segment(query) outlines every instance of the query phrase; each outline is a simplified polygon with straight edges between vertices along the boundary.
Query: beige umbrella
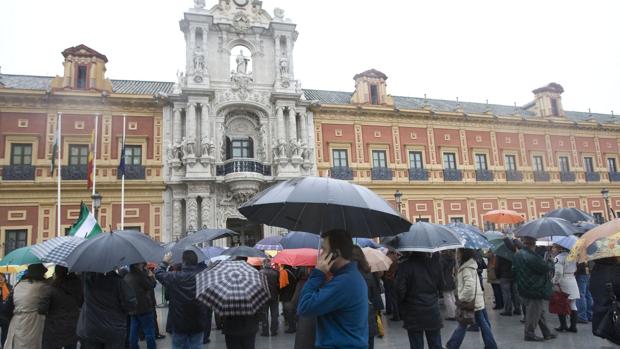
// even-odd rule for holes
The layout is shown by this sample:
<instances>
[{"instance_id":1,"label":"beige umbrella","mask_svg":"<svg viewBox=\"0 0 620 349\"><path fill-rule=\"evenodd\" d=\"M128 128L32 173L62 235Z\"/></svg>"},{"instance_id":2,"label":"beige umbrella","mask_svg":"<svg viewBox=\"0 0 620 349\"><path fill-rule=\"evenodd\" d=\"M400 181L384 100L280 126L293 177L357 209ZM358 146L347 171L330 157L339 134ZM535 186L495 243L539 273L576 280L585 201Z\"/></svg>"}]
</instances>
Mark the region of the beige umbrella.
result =
<instances>
[{"instance_id":1,"label":"beige umbrella","mask_svg":"<svg viewBox=\"0 0 620 349\"><path fill-rule=\"evenodd\" d=\"M393 261L379 250L368 247L362 248L362 250L369 265L371 269L371 272L376 272L387 271L390 267Z\"/></svg>"},{"instance_id":2,"label":"beige umbrella","mask_svg":"<svg viewBox=\"0 0 620 349\"><path fill-rule=\"evenodd\" d=\"M568 259L576 260L579 262L586 262L589 258L588 254L592 254L592 251L586 251L590 246L594 244L597 240L612 236L620 231L620 219L614 219L608 222L590 230L583 235L577 242L571 251Z\"/></svg>"}]
</instances>

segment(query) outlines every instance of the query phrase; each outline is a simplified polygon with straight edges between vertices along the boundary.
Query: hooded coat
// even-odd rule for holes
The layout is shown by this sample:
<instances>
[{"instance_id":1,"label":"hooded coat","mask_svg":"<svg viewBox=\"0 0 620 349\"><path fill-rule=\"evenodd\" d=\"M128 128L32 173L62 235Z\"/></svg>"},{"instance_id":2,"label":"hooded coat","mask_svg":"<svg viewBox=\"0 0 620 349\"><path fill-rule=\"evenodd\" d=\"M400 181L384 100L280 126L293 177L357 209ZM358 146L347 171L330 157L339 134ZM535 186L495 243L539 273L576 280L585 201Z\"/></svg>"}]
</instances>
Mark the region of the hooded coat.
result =
<instances>
[{"instance_id":1,"label":"hooded coat","mask_svg":"<svg viewBox=\"0 0 620 349\"><path fill-rule=\"evenodd\" d=\"M484 292L480 284L480 280L477 273L478 266L476 261L472 257L459 267L457 275L457 291L458 299L463 302L469 302L475 299L475 311L479 311L485 309L484 296Z\"/></svg>"}]
</instances>

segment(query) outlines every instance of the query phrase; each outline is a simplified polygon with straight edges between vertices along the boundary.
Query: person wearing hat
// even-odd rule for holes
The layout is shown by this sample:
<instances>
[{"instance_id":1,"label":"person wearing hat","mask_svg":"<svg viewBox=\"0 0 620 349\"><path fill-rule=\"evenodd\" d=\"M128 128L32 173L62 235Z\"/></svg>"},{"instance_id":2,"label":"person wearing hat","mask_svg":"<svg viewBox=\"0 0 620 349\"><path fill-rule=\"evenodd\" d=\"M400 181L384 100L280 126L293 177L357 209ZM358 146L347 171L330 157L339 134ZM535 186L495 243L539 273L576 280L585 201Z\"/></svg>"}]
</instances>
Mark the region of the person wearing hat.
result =
<instances>
[{"instance_id":1,"label":"person wearing hat","mask_svg":"<svg viewBox=\"0 0 620 349\"><path fill-rule=\"evenodd\" d=\"M38 310L40 302L48 295L51 290L49 283L45 279L45 275L47 268L42 264L33 264L28 266L28 270L26 276L15 285L13 292L9 301L13 303L14 308L13 315L10 322L6 341L3 347L8 348L17 348L42 349L42 339L45 322L45 315L39 314Z\"/></svg>"}]
</instances>

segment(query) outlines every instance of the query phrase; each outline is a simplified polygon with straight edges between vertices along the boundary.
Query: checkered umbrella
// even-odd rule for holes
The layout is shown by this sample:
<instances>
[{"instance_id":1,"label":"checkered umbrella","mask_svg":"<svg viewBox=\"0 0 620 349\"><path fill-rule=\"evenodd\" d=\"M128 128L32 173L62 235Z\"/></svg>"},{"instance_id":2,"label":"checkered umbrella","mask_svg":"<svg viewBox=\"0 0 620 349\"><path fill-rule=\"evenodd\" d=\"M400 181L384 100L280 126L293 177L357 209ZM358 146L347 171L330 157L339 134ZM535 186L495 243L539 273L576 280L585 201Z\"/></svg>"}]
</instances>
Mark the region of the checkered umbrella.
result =
<instances>
[{"instance_id":1,"label":"checkered umbrella","mask_svg":"<svg viewBox=\"0 0 620 349\"><path fill-rule=\"evenodd\" d=\"M196 275L196 290L197 298L210 307L221 316L235 316L252 315L256 314L269 299L269 293L265 278L255 269L244 261L222 261L211 269L206 270Z\"/></svg>"},{"instance_id":2,"label":"checkered umbrella","mask_svg":"<svg viewBox=\"0 0 620 349\"><path fill-rule=\"evenodd\" d=\"M44 262L51 263L67 267L66 259L75 248L87 240L83 238L74 236L62 236L60 237L54 238L38 244L33 245L31 249L32 254L33 254Z\"/></svg>"},{"instance_id":3,"label":"checkered umbrella","mask_svg":"<svg viewBox=\"0 0 620 349\"><path fill-rule=\"evenodd\" d=\"M254 248L265 251L268 250L276 250L278 251L283 249L282 245L280 243L281 239L282 241L282 236L269 236L259 241L255 244Z\"/></svg>"}]
</instances>

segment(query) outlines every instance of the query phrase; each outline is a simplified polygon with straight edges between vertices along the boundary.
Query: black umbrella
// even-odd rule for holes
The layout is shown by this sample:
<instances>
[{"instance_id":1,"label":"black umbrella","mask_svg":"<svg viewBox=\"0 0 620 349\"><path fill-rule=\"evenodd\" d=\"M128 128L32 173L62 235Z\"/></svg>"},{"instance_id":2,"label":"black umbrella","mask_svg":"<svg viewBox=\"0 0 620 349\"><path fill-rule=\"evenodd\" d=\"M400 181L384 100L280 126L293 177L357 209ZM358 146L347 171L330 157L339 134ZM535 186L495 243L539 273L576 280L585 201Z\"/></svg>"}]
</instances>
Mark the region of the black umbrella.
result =
<instances>
[{"instance_id":1,"label":"black umbrella","mask_svg":"<svg viewBox=\"0 0 620 349\"><path fill-rule=\"evenodd\" d=\"M477 227L472 225L459 222L453 222L455 223L450 223L446 225L447 227L452 228L464 229L470 231L480 234L482 234L482 231Z\"/></svg>"},{"instance_id":2,"label":"black umbrella","mask_svg":"<svg viewBox=\"0 0 620 349\"><path fill-rule=\"evenodd\" d=\"M305 248L320 249L320 238L318 235L304 232L300 232L292 231L285 236L281 239L280 244L284 249L294 249Z\"/></svg>"},{"instance_id":3,"label":"black umbrella","mask_svg":"<svg viewBox=\"0 0 620 349\"><path fill-rule=\"evenodd\" d=\"M562 218L572 223L594 221L595 219L593 216L586 212L577 208L559 208L548 212L543 216L545 217Z\"/></svg>"},{"instance_id":4,"label":"black umbrella","mask_svg":"<svg viewBox=\"0 0 620 349\"><path fill-rule=\"evenodd\" d=\"M574 224L579 230L579 233L577 234L583 234L594 228L598 226L598 224L587 222L579 222Z\"/></svg>"},{"instance_id":5,"label":"black umbrella","mask_svg":"<svg viewBox=\"0 0 620 349\"><path fill-rule=\"evenodd\" d=\"M239 234L229 229L222 228L220 229L212 229L206 228L192 233L188 233L188 236L178 241L178 243L184 246L196 244L206 242L208 242L225 237L233 237Z\"/></svg>"},{"instance_id":6,"label":"black umbrella","mask_svg":"<svg viewBox=\"0 0 620 349\"><path fill-rule=\"evenodd\" d=\"M198 258L198 263L205 261L206 257L202 251L202 250L192 245L187 245L176 243L171 243L164 246L164 254L169 252L172 253L172 264L178 264L182 263L182 256L184 251L189 250L194 252Z\"/></svg>"},{"instance_id":7,"label":"black umbrella","mask_svg":"<svg viewBox=\"0 0 620 349\"><path fill-rule=\"evenodd\" d=\"M413 223L409 231L399 234L389 244L402 252L412 251L419 252L430 252L432 253L444 250L462 248L464 247L464 242L457 233L447 227L442 225L423 222Z\"/></svg>"},{"instance_id":8,"label":"black umbrella","mask_svg":"<svg viewBox=\"0 0 620 349\"><path fill-rule=\"evenodd\" d=\"M578 228L573 225L568 221L562 218L544 217L526 223L516 229L515 236L522 237L530 237L538 239L539 238L551 236L568 236L579 232Z\"/></svg>"},{"instance_id":9,"label":"black umbrella","mask_svg":"<svg viewBox=\"0 0 620 349\"><path fill-rule=\"evenodd\" d=\"M240 207L239 211L250 220L272 226L282 227L291 230L308 232L318 234L334 229L343 229L355 237L373 237L394 235L409 229L412 224L402 217L383 199L367 188L344 181L330 178L316 177L299 177L275 185L258 194L252 199Z\"/></svg>"},{"instance_id":10,"label":"black umbrella","mask_svg":"<svg viewBox=\"0 0 620 349\"><path fill-rule=\"evenodd\" d=\"M252 257L267 258L267 255L261 251L251 247L245 246L239 246L235 247L222 251L221 255L225 256L238 257Z\"/></svg>"},{"instance_id":11,"label":"black umbrella","mask_svg":"<svg viewBox=\"0 0 620 349\"><path fill-rule=\"evenodd\" d=\"M74 249L72 253L68 256L66 261L71 271L78 272L93 272L104 273L109 272L118 267L145 262L157 262L161 261L163 254L163 247L146 235L140 232L134 231L115 231L110 233L104 232L84 242Z\"/></svg>"}]
</instances>

